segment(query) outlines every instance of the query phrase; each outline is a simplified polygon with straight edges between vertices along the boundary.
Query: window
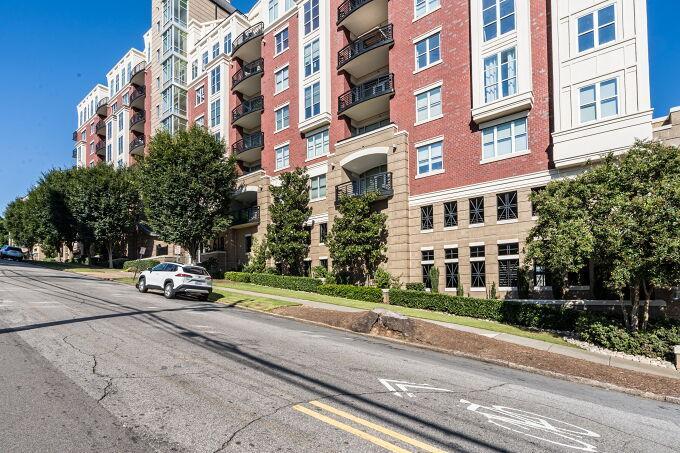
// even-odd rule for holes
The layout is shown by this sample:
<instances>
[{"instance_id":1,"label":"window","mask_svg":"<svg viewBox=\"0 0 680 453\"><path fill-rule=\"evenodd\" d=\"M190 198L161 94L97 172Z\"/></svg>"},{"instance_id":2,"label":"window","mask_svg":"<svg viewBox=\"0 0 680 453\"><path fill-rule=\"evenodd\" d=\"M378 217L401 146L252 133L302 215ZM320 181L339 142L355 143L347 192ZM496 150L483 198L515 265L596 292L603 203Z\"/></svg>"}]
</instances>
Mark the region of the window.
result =
<instances>
[{"instance_id":1,"label":"window","mask_svg":"<svg viewBox=\"0 0 680 453\"><path fill-rule=\"evenodd\" d=\"M326 197L326 174L321 175L310 178L310 200L317 200Z\"/></svg>"},{"instance_id":2,"label":"window","mask_svg":"<svg viewBox=\"0 0 680 453\"><path fill-rule=\"evenodd\" d=\"M417 147L418 165L418 175L424 175L436 171L443 170L443 160L442 153L443 141L438 141L430 144Z\"/></svg>"},{"instance_id":3,"label":"window","mask_svg":"<svg viewBox=\"0 0 680 453\"><path fill-rule=\"evenodd\" d=\"M308 119L319 114L320 112L320 83L316 82L310 86L306 87L304 91L305 95L305 119Z\"/></svg>"},{"instance_id":4,"label":"window","mask_svg":"<svg viewBox=\"0 0 680 453\"><path fill-rule=\"evenodd\" d=\"M579 53L593 48L597 45L603 45L616 39L615 6L612 4L593 13L587 14L578 19L578 43Z\"/></svg>"},{"instance_id":5,"label":"window","mask_svg":"<svg viewBox=\"0 0 680 453\"><path fill-rule=\"evenodd\" d=\"M438 32L420 41L415 44L416 69L420 70L440 61L440 33Z\"/></svg>"},{"instance_id":6,"label":"window","mask_svg":"<svg viewBox=\"0 0 680 453\"><path fill-rule=\"evenodd\" d=\"M205 96L204 90L204 86L200 86L202 87L197 88L196 93L195 105L197 106L204 102Z\"/></svg>"},{"instance_id":7,"label":"window","mask_svg":"<svg viewBox=\"0 0 680 453\"><path fill-rule=\"evenodd\" d=\"M482 131L483 147L483 159L491 159L528 151L527 122L527 118L522 118L514 121L483 129Z\"/></svg>"},{"instance_id":8,"label":"window","mask_svg":"<svg viewBox=\"0 0 680 453\"><path fill-rule=\"evenodd\" d=\"M532 217L537 217L538 213L537 208L537 203L532 199L536 196L543 190L546 188L544 187L539 187L535 188L531 188L531 209Z\"/></svg>"},{"instance_id":9,"label":"window","mask_svg":"<svg viewBox=\"0 0 680 453\"><path fill-rule=\"evenodd\" d=\"M458 288L459 284L458 248L445 248L445 285L447 289L454 289Z\"/></svg>"},{"instance_id":10,"label":"window","mask_svg":"<svg viewBox=\"0 0 680 453\"><path fill-rule=\"evenodd\" d=\"M275 149L276 161L276 170L280 170L289 166L289 145L284 145Z\"/></svg>"},{"instance_id":11,"label":"window","mask_svg":"<svg viewBox=\"0 0 680 453\"><path fill-rule=\"evenodd\" d=\"M515 191L497 194L497 221L503 221L517 219L518 217L518 207L517 194L516 190Z\"/></svg>"},{"instance_id":12,"label":"window","mask_svg":"<svg viewBox=\"0 0 680 453\"><path fill-rule=\"evenodd\" d=\"M280 54L289 47L288 28L284 29L275 35L275 54Z\"/></svg>"},{"instance_id":13,"label":"window","mask_svg":"<svg viewBox=\"0 0 680 453\"><path fill-rule=\"evenodd\" d=\"M328 154L329 146L329 131L325 130L307 136L307 159L312 159L320 156L324 156Z\"/></svg>"},{"instance_id":14,"label":"window","mask_svg":"<svg viewBox=\"0 0 680 453\"><path fill-rule=\"evenodd\" d=\"M286 66L275 73L275 92L278 93L288 88L289 86L289 68L290 67Z\"/></svg>"},{"instance_id":15,"label":"window","mask_svg":"<svg viewBox=\"0 0 680 453\"><path fill-rule=\"evenodd\" d=\"M320 266L327 270L328 270L328 259L320 259Z\"/></svg>"},{"instance_id":16,"label":"window","mask_svg":"<svg viewBox=\"0 0 680 453\"><path fill-rule=\"evenodd\" d=\"M211 95L216 93L220 91L221 87L221 68L222 67L218 66L211 70Z\"/></svg>"},{"instance_id":17,"label":"window","mask_svg":"<svg viewBox=\"0 0 680 453\"><path fill-rule=\"evenodd\" d=\"M108 144L106 150L107 148L107 161L110 162L111 162L113 158L112 153L112 145L110 144Z\"/></svg>"},{"instance_id":18,"label":"window","mask_svg":"<svg viewBox=\"0 0 680 453\"><path fill-rule=\"evenodd\" d=\"M125 93L123 97L123 105L129 105L129 93Z\"/></svg>"},{"instance_id":19,"label":"window","mask_svg":"<svg viewBox=\"0 0 680 453\"><path fill-rule=\"evenodd\" d=\"M124 112L121 112L118 116L118 130L121 131L124 129L125 121L125 117Z\"/></svg>"},{"instance_id":20,"label":"window","mask_svg":"<svg viewBox=\"0 0 680 453\"><path fill-rule=\"evenodd\" d=\"M516 53L515 48L511 48L494 55L488 57L484 59L484 79L485 101L487 103L509 96L516 94L517 90Z\"/></svg>"},{"instance_id":21,"label":"window","mask_svg":"<svg viewBox=\"0 0 680 453\"><path fill-rule=\"evenodd\" d=\"M304 55L304 74L306 78L316 73L320 70L320 55L319 40L317 39L306 45L305 45L303 53Z\"/></svg>"},{"instance_id":22,"label":"window","mask_svg":"<svg viewBox=\"0 0 680 453\"><path fill-rule=\"evenodd\" d=\"M221 104L219 99L214 101L210 105L210 124L212 128L219 125L221 121Z\"/></svg>"},{"instance_id":23,"label":"window","mask_svg":"<svg viewBox=\"0 0 680 453\"><path fill-rule=\"evenodd\" d=\"M271 23L275 21L278 17L278 13L279 7L278 0L269 0L268 5L268 11L269 23Z\"/></svg>"},{"instance_id":24,"label":"window","mask_svg":"<svg viewBox=\"0 0 680 453\"><path fill-rule=\"evenodd\" d=\"M195 124L200 127L203 127L205 124L205 119L203 115L195 120Z\"/></svg>"},{"instance_id":25,"label":"window","mask_svg":"<svg viewBox=\"0 0 680 453\"><path fill-rule=\"evenodd\" d=\"M423 284L428 288L432 288L432 282L430 278L430 272L434 264L434 250L421 250L421 258L422 278Z\"/></svg>"},{"instance_id":26,"label":"window","mask_svg":"<svg viewBox=\"0 0 680 453\"><path fill-rule=\"evenodd\" d=\"M285 11L287 11L294 7L295 5L295 0L285 0Z\"/></svg>"},{"instance_id":27,"label":"window","mask_svg":"<svg viewBox=\"0 0 680 453\"><path fill-rule=\"evenodd\" d=\"M303 16L304 18L304 34L305 36L318 29L319 27L319 0L310 0L305 3L303 8L304 12Z\"/></svg>"},{"instance_id":28,"label":"window","mask_svg":"<svg viewBox=\"0 0 680 453\"><path fill-rule=\"evenodd\" d=\"M227 34L224 39L224 50L226 54L231 54L232 50L232 37L231 33L227 33Z\"/></svg>"},{"instance_id":29,"label":"window","mask_svg":"<svg viewBox=\"0 0 680 453\"><path fill-rule=\"evenodd\" d=\"M246 253L250 253L252 251L252 247L253 241L252 235L246 235L245 238L245 251Z\"/></svg>"},{"instance_id":30,"label":"window","mask_svg":"<svg viewBox=\"0 0 680 453\"><path fill-rule=\"evenodd\" d=\"M81 136L81 141L86 141L86 131L82 131Z\"/></svg>"},{"instance_id":31,"label":"window","mask_svg":"<svg viewBox=\"0 0 680 453\"><path fill-rule=\"evenodd\" d=\"M452 228L457 226L458 222L457 208L457 204L456 200L451 202L444 202L444 228Z\"/></svg>"},{"instance_id":32,"label":"window","mask_svg":"<svg viewBox=\"0 0 680 453\"><path fill-rule=\"evenodd\" d=\"M469 207L470 213L469 224L484 224L484 198L482 197L469 198Z\"/></svg>"},{"instance_id":33,"label":"window","mask_svg":"<svg viewBox=\"0 0 680 453\"><path fill-rule=\"evenodd\" d=\"M214 59L218 57L220 52L220 46L219 41L218 43L214 43L212 49L212 59Z\"/></svg>"},{"instance_id":34,"label":"window","mask_svg":"<svg viewBox=\"0 0 680 453\"><path fill-rule=\"evenodd\" d=\"M513 243L498 244L499 282L499 287L507 288L518 287L519 251L519 243Z\"/></svg>"},{"instance_id":35,"label":"window","mask_svg":"<svg viewBox=\"0 0 680 453\"><path fill-rule=\"evenodd\" d=\"M119 155L123 153L123 136L119 136L121 137L118 137L118 153Z\"/></svg>"},{"instance_id":36,"label":"window","mask_svg":"<svg viewBox=\"0 0 680 453\"><path fill-rule=\"evenodd\" d=\"M110 139L111 139L113 134L112 132L113 126L113 122L109 122L107 125L107 138ZM84 137L83 138L84 140Z\"/></svg>"},{"instance_id":37,"label":"window","mask_svg":"<svg viewBox=\"0 0 680 453\"><path fill-rule=\"evenodd\" d=\"M275 113L276 122L275 127L275 131L279 131L284 129L289 126L289 106L287 105L276 110Z\"/></svg>"},{"instance_id":38,"label":"window","mask_svg":"<svg viewBox=\"0 0 680 453\"><path fill-rule=\"evenodd\" d=\"M433 214L433 205L421 206L421 225L420 227L421 231L428 231L433 230L433 221L434 223Z\"/></svg>"},{"instance_id":39,"label":"window","mask_svg":"<svg viewBox=\"0 0 680 453\"><path fill-rule=\"evenodd\" d=\"M442 116L442 110L441 87L437 87L416 95L416 118L418 123L425 122Z\"/></svg>"},{"instance_id":40,"label":"window","mask_svg":"<svg viewBox=\"0 0 680 453\"><path fill-rule=\"evenodd\" d=\"M548 276L545 267L538 263L534 263L534 270L533 274L534 286L537 288L544 288L548 286Z\"/></svg>"},{"instance_id":41,"label":"window","mask_svg":"<svg viewBox=\"0 0 680 453\"><path fill-rule=\"evenodd\" d=\"M430 12L440 7L440 0L415 0L415 17L417 18L421 17Z\"/></svg>"},{"instance_id":42,"label":"window","mask_svg":"<svg viewBox=\"0 0 680 453\"><path fill-rule=\"evenodd\" d=\"M484 41L488 41L511 31L515 29L515 0L482 0L482 6L483 10L482 12Z\"/></svg>"},{"instance_id":43,"label":"window","mask_svg":"<svg viewBox=\"0 0 680 453\"><path fill-rule=\"evenodd\" d=\"M471 287L476 288L486 288L485 269L485 245L478 245L476 246L470 246L471 280Z\"/></svg>"},{"instance_id":44,"label":"window","mask_svg":"<svg viewBox=\"0 0 680 453\"><path fill-rule=\"evenodd\" d=\"M209 61L209 55L207 51L205 51L202 56L202 70L206 70L205 69Z\"/></svg>"},{"instance_id":45,"label":"window","mask_svg":"<svg viewBox=\"0 0 680 453\"><path fill-rule=\"evenodd\" d=\"M618 94L617 79L612 79L584 87L580 89L580 119L581 123L585 123L617 115L618 113Z\"/></svg>"},{"instance_id":46,"label":"window","mask_svg":"<svg viewBox=\"0 0 680 453\"><path fill-rule=\"evenodd\" d=\"M320 223L319 226L319 243L321 244L325 244L327 237L328 231L328 227L327 223Z\"/></svg>"}]
</instances>

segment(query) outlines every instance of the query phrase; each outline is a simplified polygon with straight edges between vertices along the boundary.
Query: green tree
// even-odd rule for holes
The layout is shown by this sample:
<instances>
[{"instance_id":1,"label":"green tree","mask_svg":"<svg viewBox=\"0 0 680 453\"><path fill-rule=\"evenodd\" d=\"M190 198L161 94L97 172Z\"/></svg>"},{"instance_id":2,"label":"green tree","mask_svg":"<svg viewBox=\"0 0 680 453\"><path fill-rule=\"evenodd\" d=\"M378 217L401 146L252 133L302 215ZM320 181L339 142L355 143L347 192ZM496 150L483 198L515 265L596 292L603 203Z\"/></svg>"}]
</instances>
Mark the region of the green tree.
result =
<instances>
[{"instance_id":1,"label":"green tree","mask_svg":"<svg viewBox=\"0 0 680 453\"><path fill-rule=\"evenodd\" d=\"M310 238L310 232L304 226L312 212L309 203L309 179L304 168L298 168L291 172L283 173L280 177L281 185L270 185L270 190L272 201L269 207L271 222L267 227L267 244L271 256L284 274L301 275L303 267L303 260L307 256Z\"/></svg>"},{"instance_id":2,"label":"green tree","mask_svg":"<svg viewBox=\"0 0 680 453\"><path fill-rule=\"evenodd\" d=\"M0 217L0 244L4 245L7 244L8 240L8 232L6 227L4 218Z\"/></svg>"},{"instance_id":3,"label":"green tree","mask_svg":"<svg viewBox=\"0 0 680 453\"><path fill-rule=\"evenodd\" d=\"M16 245L32 249L39 241L37 232L38 228L38 221L29 204L29 196L22 198L17 198L8 204L4 214L5 226L12 242Z\"/></svg>"},{"instance_id":4,"label":"green tree","mask_svg":"<svg viewBox=\"0 0 680 453\"><path fill-rule=\"evenodd\" d=\"M252 251L250 259L247 265L244 267L243 272L254 273L264 273L267 267L267 261L269 254L266 239L259 243L256 238L252 238Z\"/></svg>"},{"instance_id":5,"label":"green tree","mask_svg":"<svg viewBox=\"0 0 680 453\"><path fill-rule=\"evenodd\" d=\"M349 283L367 283L373 279L380 264L386 261L386 243L387 239L386 214L377 212L372 207L372 203L376 200L377 194L371 192L359 197L341 196L338 207L339 216L334 219L333 226L327 240L329 250L333 264L333 269L340 279Z\"/></svg>"},{"instance_id":6,"label":"green tree","mask_svg":"<svg viewBox=\"0 0 680 453\"><path fill-rule=\"evenodd\" d=\"M193 261L197 259L200 246L209 239L226 230L231 223L230 204L236 185L237 176L234 158L225 157L225 144L203 128L195 126L186 131L179 131L173 135L164 131L158 132L151 141L149 155L140 163L139 180L147 221L154 231L163 241L180 245L188 251Z\"/></svg>"}]
</instances>

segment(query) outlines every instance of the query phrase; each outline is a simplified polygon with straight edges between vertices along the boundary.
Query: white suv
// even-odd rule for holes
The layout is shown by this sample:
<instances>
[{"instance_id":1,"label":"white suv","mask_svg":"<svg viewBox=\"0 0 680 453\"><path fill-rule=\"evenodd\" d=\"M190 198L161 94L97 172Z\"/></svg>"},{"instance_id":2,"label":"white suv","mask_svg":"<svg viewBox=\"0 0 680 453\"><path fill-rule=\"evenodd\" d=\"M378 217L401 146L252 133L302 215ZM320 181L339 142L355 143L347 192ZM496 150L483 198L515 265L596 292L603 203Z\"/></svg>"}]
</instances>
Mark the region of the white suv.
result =
<instances>
[{"instance_id":1,"label":"white suv","mask_svg":"<svg viewBox=\"0 0 680 453\"><path fill-rule=\"evenodd\" d=\"M173 298L178 294L184 294L196 296L202 300L207 300L212 291L212 279L207 271L202 267L191 265L183 265L175 263L161 263L154 267L143 272L140 276L137 283L137 287L140 292L145 293L150 289L159 289L163 290L164 296L169 299Z\"/></svg>"}]
</instances>

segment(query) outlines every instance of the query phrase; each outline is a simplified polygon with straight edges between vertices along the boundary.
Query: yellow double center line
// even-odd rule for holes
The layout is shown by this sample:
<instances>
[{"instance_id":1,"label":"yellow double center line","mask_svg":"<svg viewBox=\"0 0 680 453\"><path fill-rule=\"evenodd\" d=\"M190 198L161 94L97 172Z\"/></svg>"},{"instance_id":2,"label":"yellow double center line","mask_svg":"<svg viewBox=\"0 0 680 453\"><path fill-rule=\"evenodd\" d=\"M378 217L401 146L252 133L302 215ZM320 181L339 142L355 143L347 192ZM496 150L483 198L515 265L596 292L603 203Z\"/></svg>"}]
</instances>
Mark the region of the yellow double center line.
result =
<instances>
[{"instance_id":1,"label":"yellow double center line","mask_svg":"<svg viewBox=\"0 0 680 453\"><path fill-rule=\"evenodd\" d=\"M381 433L430 453L445 453L444 451L432 446L389 429L330 406L317 401L311 401L309 404L343 418ZM409 451L375 436L360 430L301 405L297 405L292 408L337 428L355 435L358 437L382 447L389 451L397 453L409 453Z\"/></svg>"}]
</instances>

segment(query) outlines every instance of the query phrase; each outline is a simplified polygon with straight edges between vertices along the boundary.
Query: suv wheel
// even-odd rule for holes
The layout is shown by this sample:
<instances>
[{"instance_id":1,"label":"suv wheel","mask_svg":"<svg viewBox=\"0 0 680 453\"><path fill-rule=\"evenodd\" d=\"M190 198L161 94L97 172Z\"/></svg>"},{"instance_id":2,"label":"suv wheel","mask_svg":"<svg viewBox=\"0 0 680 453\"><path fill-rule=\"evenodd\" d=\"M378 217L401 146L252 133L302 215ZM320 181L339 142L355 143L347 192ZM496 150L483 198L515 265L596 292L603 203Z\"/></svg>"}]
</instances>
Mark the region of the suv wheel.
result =
<instances>
[{"instance_id":1,"label":"suv wheel","mask_svg":"<svg viewBox=\"0 0 680 453\"><path fill-rule=\"evenodd\" d=\"M167 282L164 287L164 297L167 299L173 299L175 296L175 291L172 282Z\"/></svg>"},{"instance_id":2,"label":"suv wheel","mask_svg":"<svg viewBox=\"0 0 680 453\"><path fill-rule=\"evenodd\" d=\"M146 282L144 277L141 277L138 282L137 288L140 293L145 293L149 290L148 289L146 285Z\"/></svg>"}]
</instances>

